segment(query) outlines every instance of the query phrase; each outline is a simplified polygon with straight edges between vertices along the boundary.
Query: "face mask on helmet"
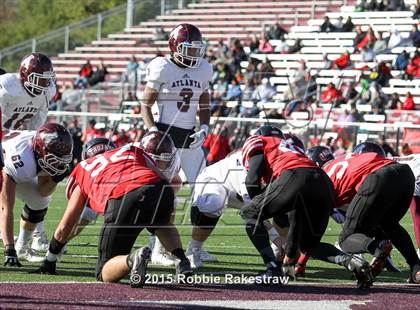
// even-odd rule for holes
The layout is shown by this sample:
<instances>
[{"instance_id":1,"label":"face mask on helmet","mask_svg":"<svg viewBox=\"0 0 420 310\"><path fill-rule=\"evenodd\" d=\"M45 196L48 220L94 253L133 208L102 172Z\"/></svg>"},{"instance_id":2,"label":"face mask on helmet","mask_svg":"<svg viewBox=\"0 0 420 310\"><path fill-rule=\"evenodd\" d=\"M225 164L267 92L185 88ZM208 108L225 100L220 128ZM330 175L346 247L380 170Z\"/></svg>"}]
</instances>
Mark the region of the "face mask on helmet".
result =
<instances>
[{"instance_id":1,"label":"face mask on helmet","mask_svg":"<svg viewBox=\"0 0 420 310\"><path fill-rule=\"evenodd\" d=\"M38 159L38 163L42 170L43 170L48 174L51 176L59 175L65 172L68 168L72 160L72 156L71 154L62 156L58 156L54 154L50 153L41 158Z\"/></svg>"},{"instance_id":2,"label":"face mask on helmet","mask_svg":"<svg viewBox=\"0 0 420 310\"><path fill-rule=\"evenodd\" d=\"M27 91L31 94L35 96L38 96L46 93L49 87L55 83L55 76L54 72L47 72L41 73L33 72L28 75L27 79L24 83L24 86Z\"/></svg>"},{"instance_id":3,"label":"face mask on helmet","mask_svg":"<svg viewBox=\"0 0 420 310\"><path fill-rule=\"evenodd\" d=\"M183 65L190 68L196 68L200 65L205 53L206 45L200 41L195 41L191 42L182 42L177 44L176 48L176 52L173 52L174 59Z\"/></svg>"},{"instance_id":4,"label":"face mask on helmet","mask_svg":"<svg viewBox=\"0 0 420 310\"><path fill-rule=\"evenodd\" d=\"M163 153L159 155L148 153L149 156L155 161L157 169L169 180L170 180L176 175L177 175L180 169L180 158L178 152L177 153L175 149L174 153Z\"/></svg>"}]
</instances>

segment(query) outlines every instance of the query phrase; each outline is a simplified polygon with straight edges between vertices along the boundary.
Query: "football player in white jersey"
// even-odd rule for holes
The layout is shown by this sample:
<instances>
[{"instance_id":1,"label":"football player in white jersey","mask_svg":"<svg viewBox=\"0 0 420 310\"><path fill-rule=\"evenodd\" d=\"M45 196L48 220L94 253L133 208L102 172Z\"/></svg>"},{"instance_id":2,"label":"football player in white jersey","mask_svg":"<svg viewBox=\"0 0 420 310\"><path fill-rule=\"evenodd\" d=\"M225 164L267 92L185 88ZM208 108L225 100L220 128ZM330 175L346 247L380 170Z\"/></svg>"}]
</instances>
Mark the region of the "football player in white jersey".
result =
<instances>
[{"instance_id":1,"label":"football player in white jersey","mask_svg":"<svg viewBox=\"0 0 420 310\"><path fill-rule=\"evenodd\" d=\"M11 131L4 136L3 149L5 165L3 169L3 186L1 194L1 203L2 207L0 221L3 241L5 248L5 265L20 266L19 258L34 262L43 258L37 257L30 247L29 243L36 225L44 219L50 201L57 184L69 174L69 165L72 160L73 141L71 135L62 125L50 123L41 126L37 131ZM15 246L13 235L13 210L16 198L25 203L21 213L20 232Z\"/></svg>"},{"instance_id":2,"label":"football player in white jersey","mask_svg":"<svg viewBox=\"0 0 420 310\"><path fill-rule=\"evenodd\" d=\"M26 56L22 59L18 73L7 73L0 76L0 104L2 111L2 126L7 129L18 130L24 129L29 130L36 130L46 122L49 103L56 93L55 80L55 74L51 60L46 55L39 53L33 53ZM46 251L48 248L48 240L45 233L44 223L43 221L38 224L36 235L33 241L33 248L37 250L42 250Z\"/></svg>"},{"instance_id":3,"label":"football player in white jersey","mask_svg":"<svg viewBox=\"0 0 420 310\"><path fill-rule=\"evenodd\" d=\"M409 156L399 157L393 158L400 163L409 165L416 179L414 195L413 200L410 206L411 212L413 219L414 229L417 246L418 246L417 253L420 259L420 154L413 154Z\"/></svg>"},{"instance_id":4,"label":"football player in white jersey","mask_svg":"<svg viewBox=\"0 0 420 310\"><path fill-rule=\"evenodd\" d=\"M147 68L147 83L143 96L141 113L146 126L150 131L159 130L169 134L177 147L181 160L181 167L190 186L193 187L197 176L205 166L205 156L201 147L209 131L210 111L210 101L209 86L213 71L211 66L204 58L206 46L203 42L200 30L191 24L180 24L171 31L169 38L170 57L157 57L150 62ZM152 255L152 263L170 264L158 250L163 248L156 239L156 245ZM152 113L152 106L157 103L159 114L158 120L154 120ZM198 131L195 131L197 110L199 114L200 127Z\"/></svg>"},{"instance_id":5,"label":"football player in white jersey","mask_svg":"<svg viewBox=\"0 0 420 310\"><path fill-rule=\"evenodd\" d=\"M191 212L191 221L193 225L192 238L188 245L187 256L191 263L191 268L199 268L203 266L203 261L214 261L217 259L211 255L205 256L202 255L202 248L203 244L208 238L212 232L224 211L227 207L231 208L240 209L244 204L250 200L245 184L246 172L242 164L242 160L241 149L230 154L222 160L203 169L196 180L196 184L194 188ZM265 221L264 224L269 233L270 239L273 243L273 247L279 247L286 242L285 236L281 236L273 225L269 221Z\"/></svg>"}]
</instances>

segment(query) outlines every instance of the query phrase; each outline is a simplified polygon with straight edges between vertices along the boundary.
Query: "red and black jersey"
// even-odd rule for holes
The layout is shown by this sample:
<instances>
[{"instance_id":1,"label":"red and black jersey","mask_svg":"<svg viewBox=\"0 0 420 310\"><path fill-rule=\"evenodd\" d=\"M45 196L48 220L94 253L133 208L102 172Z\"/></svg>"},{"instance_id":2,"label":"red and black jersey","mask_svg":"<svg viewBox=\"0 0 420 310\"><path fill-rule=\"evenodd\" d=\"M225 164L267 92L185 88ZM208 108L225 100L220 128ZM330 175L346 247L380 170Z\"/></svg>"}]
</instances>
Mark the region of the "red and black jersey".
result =
<instances>
[{"instance_id":1,"label":"red and black jersey","mask_svg":"<svg viewBox=\"0 0 420 310\"><path fill-rule=\"evenodd\" d=\"M333 182L336 196L336 205L339 206L350 203L353 198L356 194L361 185L367 176L385 166L396 163L395 161L387 158L384 158L373 152L357 154L350 153L344 156L328 162L323 168Z\"/></svg>"},{"instance_id":2,"label":"red and black jersey","mask_svg":"<svg viewBox=\"0 0 420 310\"><path fill-rule=\"evenodd\" d=\"M155 167L155 163L141 148L128 145L121 148L115 149L93 157L79 163L73 171L68 180L66 187L66 195L69 200L71 195L76 187L79 186L84 197L89 200L90 207L96 212L103 214L106 208L108 200L119 198L131 191L142 186L155 183L162 179Z\"/></svg>"},{"instance_id":3,"label":"red and black jersey","mask_svg":"<svg viewBox=\"0 0 420 310\"><path fill-rule=\"evenodd\" d=\"M278 177L283 171L298 168L317 168L317 165L304 154L300 148L296 147L286 140L281 139L280 137L270 136L251 136L246 140L242 150L243 160L243 164L246 169L249 170L248 162L251 157L258 152L262 152L266 161L265 170L262 176L263 182L267 184Z\"/></svg>"}]
</instances>

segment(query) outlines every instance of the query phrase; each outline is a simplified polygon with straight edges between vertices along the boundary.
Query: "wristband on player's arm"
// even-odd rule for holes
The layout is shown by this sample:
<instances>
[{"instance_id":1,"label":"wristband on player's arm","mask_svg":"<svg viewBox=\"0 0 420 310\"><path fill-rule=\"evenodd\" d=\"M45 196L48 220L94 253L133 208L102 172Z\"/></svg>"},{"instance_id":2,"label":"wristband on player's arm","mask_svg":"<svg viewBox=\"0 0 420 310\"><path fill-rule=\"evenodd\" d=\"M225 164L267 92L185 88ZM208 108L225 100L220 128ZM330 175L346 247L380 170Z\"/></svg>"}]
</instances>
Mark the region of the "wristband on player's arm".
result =
<instances>
[{"instance_id":1,"label":"wristband on player's arm","mask_svg":"<svg viewBox=\"0 0 420 310\"><path fill-rule=\"evenodd\" d=\"M57 259L58 254L61 252L66 243L62 243L59 241L53 236L50 242L49 249L47 253L47 260L50 261L56 261Z\"/></svg>"}]
</instances>

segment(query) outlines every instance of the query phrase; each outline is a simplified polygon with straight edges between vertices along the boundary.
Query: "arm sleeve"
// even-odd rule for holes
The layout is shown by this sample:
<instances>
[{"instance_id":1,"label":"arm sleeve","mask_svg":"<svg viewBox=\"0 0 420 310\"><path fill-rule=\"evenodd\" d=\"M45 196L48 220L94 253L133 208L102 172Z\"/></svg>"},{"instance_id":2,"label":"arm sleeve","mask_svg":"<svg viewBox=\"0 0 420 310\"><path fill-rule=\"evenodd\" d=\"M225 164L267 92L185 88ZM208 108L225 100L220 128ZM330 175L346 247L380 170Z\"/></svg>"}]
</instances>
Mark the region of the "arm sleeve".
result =
<instances>
[{"instance_id":1,"label":"arm sleeve","mask_svg":"<svg viewBox=\"0 0 420 310\"><path fill-rule=\"evenodd\" d=\"M248 194L252 198L262 192L260 180L262 175L265 168L265 162L264 155L262 151L256 151L248 160L249 169L246 178L245 182Z\"/></svg>"}]
</instances>

